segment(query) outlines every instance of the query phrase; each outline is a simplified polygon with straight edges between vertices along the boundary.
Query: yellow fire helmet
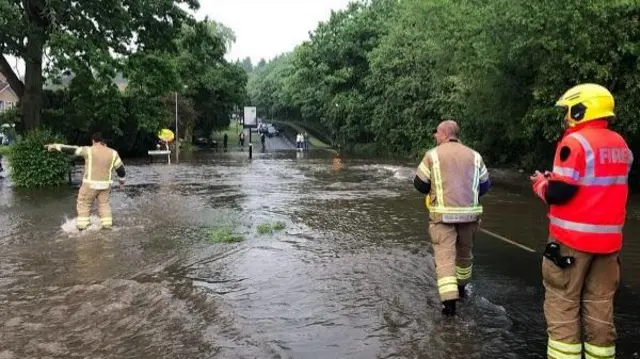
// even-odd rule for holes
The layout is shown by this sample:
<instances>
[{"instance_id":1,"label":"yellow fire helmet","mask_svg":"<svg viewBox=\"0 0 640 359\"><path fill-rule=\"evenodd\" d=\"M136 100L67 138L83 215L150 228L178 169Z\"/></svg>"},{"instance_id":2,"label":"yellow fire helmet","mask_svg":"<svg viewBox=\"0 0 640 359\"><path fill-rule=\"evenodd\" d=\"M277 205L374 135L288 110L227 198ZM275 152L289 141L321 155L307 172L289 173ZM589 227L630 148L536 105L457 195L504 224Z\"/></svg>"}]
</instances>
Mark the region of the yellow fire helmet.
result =
<instances>
[{"instance_id":1,"label":"yellow fire helmet","mask_svg":"<svg viewBox=\"0 0 640 359\"><path fill-rule=\"evenodd\" d=\"M556 106L566 109L566 118L569 126L571 127L594 120L611 118L615 116L614 111L615 102L613 96L608 89L600 85L588 83L589 84L581 84L571 88L562 95L556 103Z\"/></svg>"}]
</instances>

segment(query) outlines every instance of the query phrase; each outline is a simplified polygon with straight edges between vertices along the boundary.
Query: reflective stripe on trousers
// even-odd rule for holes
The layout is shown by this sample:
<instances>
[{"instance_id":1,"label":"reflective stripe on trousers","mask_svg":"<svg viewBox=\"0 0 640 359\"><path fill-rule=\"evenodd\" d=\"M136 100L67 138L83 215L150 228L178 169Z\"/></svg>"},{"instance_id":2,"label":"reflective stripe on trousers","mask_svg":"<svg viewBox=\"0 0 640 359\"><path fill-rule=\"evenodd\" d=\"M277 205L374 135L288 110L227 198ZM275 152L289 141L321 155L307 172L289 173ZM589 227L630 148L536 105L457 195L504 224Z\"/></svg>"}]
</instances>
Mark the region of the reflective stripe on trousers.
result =
<instances>
[{"instance_id":1,"label":"reflective stripe on trousers","mask_svg":"<svg viewBox=\"0 0 640 359\"><path fill-rule=\"evenodd\" d=\"M548 342L547 354L549 358L558 359L582 359L582 344L580 343L575 344L565 343L549 339Z\"/></svg>"},{"instance_id":2,"label":"reflective stripe on trousers","mask_svg":"<svg viewBox=\"0 0 640 359\"><path fill-rule=\"evenodd\" d=\"M100 220L102 227L111 227L112 225L112 217L101 217Z\"/></svg>"},{"instance_id":3,"label":"reflective stripe on trousers","mask_svg":"<svg viewBox=\"0 0 640 359\"><path fill-rule=\"evenodd\" d=\"M76 227L79 229L85 229L89 226L90 222L90 217L77 217L76 220Z\"/></svg>"},{"instance_id":4,"label":"reflective stripe on trousers","mask_svg":"<svg viewBox=\"0 0 640 359\"><path fill-rule=\"evenodd\" d=\"M448 276L438 279L438 281L437 281L439 293L442 297L445 294L452 292L458 292L457 281L456 277L452 276Z\"/></svg>"},{"instance_id":5,"label":"reflective stripe on trousers","mask_svg":"<svg viewBox=\"0 0 640 359\"><path fill-rule=\"evenodd\" d=\"M585 355L586 359L615 359L615 345L602 347L603 346L598 346L590 344L586 342L584 344Z\"/></svg>"},{"instance_id":6,"label":"reflective stripe on trousers","mask_svg":"<svg viewBox=\"0 0 640 359\"><path fill-rule=\"evenodd\" d=\"M457 280L462 281L466 281L470 279L472 275L472 265L468 266L470 267L465 268L457 266L456 267L456 276Z\"/></svg>"}]
</instances>

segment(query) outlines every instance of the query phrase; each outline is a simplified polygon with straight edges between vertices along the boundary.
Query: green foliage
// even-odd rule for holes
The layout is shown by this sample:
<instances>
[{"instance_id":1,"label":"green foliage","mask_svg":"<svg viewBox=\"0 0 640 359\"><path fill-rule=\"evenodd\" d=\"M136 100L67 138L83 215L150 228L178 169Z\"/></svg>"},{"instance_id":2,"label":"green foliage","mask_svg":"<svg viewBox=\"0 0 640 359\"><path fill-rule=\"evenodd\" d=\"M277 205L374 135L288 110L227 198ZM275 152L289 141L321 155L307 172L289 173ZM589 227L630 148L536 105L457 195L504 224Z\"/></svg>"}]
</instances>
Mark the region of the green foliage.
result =
<instances>
[{"instance_id":1,"label":"green foliage","mask_svg":"<svg viewBox=\"0 0 640 359\"><path fill-rule=\"evenodd\" d=\"M42 124L65 137L65 142L73 144L88 144L92 133L98 131L103 133L108 143L124 156L145 154L148 149L155 147L156 133L164 127L175 129L175 94L178 93L179 134L187 147L195 131L200 136L208 136L213 129L227 127L234 106L240 106L246 98L246 74L240 67L228 63L224 58L227 43L233 40L233 32L223 25L207 20L180 26L171 42L174 49L146 47L118 61L123 70L113 79L108 76L101 76L99 72L81 69L59 78L60 85L48 84L44 94ZM6 111L0 119L21 122L21 116L18 111Z\"/></svg>"},{"instance_id":2,"label":"green foliage","mask_svg":"<svg viewBox=\"0 0 640 359\"><path fill-rule=\"evenodd\" d=\"M260 224L257 228L259 234L272 234L273 232L273 230L270 224L266 223L264 224Z\"/></svg>"},{"instance_id":3,"label":"green foliage","mask_svg":"<svg viewBox=\"0 0 640 359\"><path fill-rule=\"evenodd\" d=\"M214 228L207 231L209 241L217 243L232 243L244 241L244 237L234 232L233 229L227 226L223 226L225 227Z\"/></svg>"},{"instance_id":4,"label":"green foliage","mask_svg":"<svg viewBox=\"0 0 640 359\"><path fill-rule=\"evenodd\" d=\"M12 149L12 146L0 146L0 154L1 156L10 157Z\"/></svg>"},{"instance_id":5,"label":"green foliage","mask_svg":"<svg viewBox=\"0 0 640 359\"><path fill-rule=\"evenodd\" d=\"M263 116L300 123L318 128L331 137L333 144L345 149L365 149L371 152L384 151L418 158L434 143L430 132L441 120L454 119L460 123L464 142L474 147L484 155L489 166L512 165L527 167L548 166L557 140L562 132L561 123L552 105L568 88L583 82L599 83L609 88L616 98L617 118L613 126L627 138L633 149L640 148L640 127L635 118L640 109L640 37L640 3L628 0L561 1L489 0L477 1L371 0L351 4L347 9L333 13L327 22L319 24L308 41L267 63L251 67L248 89L252 102Z\"/></svg>"},{"instance_id":6,"label":"green foliage","mask_svg":"<svg viewBox=\"0 0 640 359\"><path fill-rule=\"evenodd\" d=\"M57 76L66 70L75 73L90 73L102 81L111 80L123 65L123 59L137 51L144 52L156 50L175 51L175 44L171 41L180 30L183 24L195 21L184 6L195 11L199 6L198 0L158 0L154 1L132 0L125 2L117 0L102 0L98 2L75 2L59 0L33 1L0 0L0 12L3 16L0 22L0 68L19 97L24 108L23 125L27 130L39 126L41 118L40 109L43 92L43 55L47 49L47 72ZM26 84L21 81L7 63L4 53L25 59Z\"/></svg>"},{"instance_id":7,"label":"green foliage","mask_svg":"<svg viewBox=\"0 0 640 359\"><path fill-rule=\"evenodd\" d=\"M286 228L286 224L284 222L278 221L279 222L271 223L266 223L260 224L257 228L259 234L272 234L276 231L280 231Z\"/></svg>"},{"instance_id":8,"label":"green foliage","mask_svg":"<svg viewBox=\"0 0 640 359\"><path fill-rule=\"evenodd\" d=\"M59 152L48 152L44 147L45 144L52 143L60 143L63 141L62 137L47 129L37 129L27 133L12 146L10 163L12 170L11 178L14 184L19 187L25 187L30 188L59 185L65 182L69 167L69 162L67 156Z\"/></svg>"},{"instance_id":9,"label":"green foliage","mask_svg":"<svg viewBox=\"0 0 640 359\"><path fill-rule=\"evenodd\" d=\"M285 227L286 229L286 224L284 222L280 222L280 221L273 224L272 227L274 231L279 231L284 229Z\"/></svg>"}]
</instances>

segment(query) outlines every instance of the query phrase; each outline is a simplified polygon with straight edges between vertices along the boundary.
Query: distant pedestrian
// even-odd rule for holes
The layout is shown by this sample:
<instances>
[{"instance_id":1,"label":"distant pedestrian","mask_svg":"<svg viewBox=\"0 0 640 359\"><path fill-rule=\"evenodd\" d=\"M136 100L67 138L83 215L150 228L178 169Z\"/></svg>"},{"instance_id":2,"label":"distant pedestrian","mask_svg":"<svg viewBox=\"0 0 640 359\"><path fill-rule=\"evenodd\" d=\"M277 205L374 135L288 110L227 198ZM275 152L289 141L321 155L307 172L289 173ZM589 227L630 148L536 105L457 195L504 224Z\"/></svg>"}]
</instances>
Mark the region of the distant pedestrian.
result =
<instances>
[{"instance_id":1,"label":"distant pedestrian","mask_svg":"<svg viewBox=\"0 0 640 359\"><path fill-rule=\"evenodd\" d=\"M303 140L304 142L303 135L300 133L299 132L296 136L296 147L298 150L302 150L303 148Z\"/></svg>"}]
</instances>

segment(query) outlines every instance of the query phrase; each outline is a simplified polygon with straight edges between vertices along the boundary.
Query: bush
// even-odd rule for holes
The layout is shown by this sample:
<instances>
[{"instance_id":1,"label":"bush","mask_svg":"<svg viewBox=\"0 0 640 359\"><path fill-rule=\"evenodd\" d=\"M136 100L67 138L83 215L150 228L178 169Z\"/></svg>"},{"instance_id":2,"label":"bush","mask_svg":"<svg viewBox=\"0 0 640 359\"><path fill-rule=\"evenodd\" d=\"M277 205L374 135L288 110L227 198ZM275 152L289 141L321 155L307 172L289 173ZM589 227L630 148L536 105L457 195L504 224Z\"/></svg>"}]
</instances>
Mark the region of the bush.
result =
<instances>
[{"instance_id":1,"label":"bush","mask_svg":"<svg viewBox=\"0 0 640 359\"><path fill-rule=\"evenodd\" d=\"M69 162L66 155L59 152L49 152L44 149L44 145L48 143L63 143L63 138L47 129L37 129L26 134L13 145L11 152L10 163L12 170L11 175L13 183L17 186L29 188L51 186L59 185L65 182L65 178L68 172L69 166Z\"/></svg>"}]
</instances>

